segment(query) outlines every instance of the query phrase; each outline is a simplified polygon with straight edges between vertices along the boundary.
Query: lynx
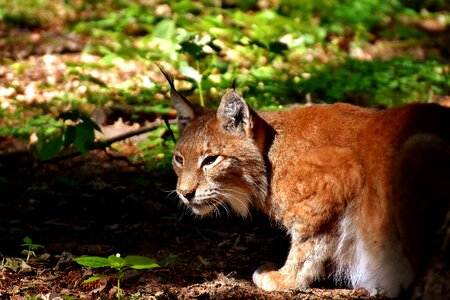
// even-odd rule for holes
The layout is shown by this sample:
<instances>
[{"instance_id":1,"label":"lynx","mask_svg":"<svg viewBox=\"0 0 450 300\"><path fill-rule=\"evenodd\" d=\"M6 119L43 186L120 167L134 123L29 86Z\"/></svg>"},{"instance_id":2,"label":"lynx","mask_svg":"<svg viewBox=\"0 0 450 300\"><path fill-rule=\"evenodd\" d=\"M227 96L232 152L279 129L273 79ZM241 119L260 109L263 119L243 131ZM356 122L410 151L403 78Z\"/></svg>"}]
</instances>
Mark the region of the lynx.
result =
<instances>
[{"instance_id":1,"label":"lynx","mask_svg":"<svg viewBox=\"0 0 450 300\"><path fill-rule=\"evenodd\" d=\"M217 111L197 107L176 91L172 78L163 72L170 84L172 102L177 112L181 135L173 155L173 167L178 177L176 190L181 201L195 214L203 216L217 212L220 208L231 209L243 217L248 216L251 209L259 209L286 229L291 239L290 249L284 266L277 270L270 266L262 266L253 273L253 282L265 291L278 291L309 288L313 282L329 277L340 285L365 288L373 295L398 296L410 285L426 263L433 246L433 234L443 222L449 207L450 193L450 110L436 104L410 104L400 107L383 110L370 109L342 103L304 107L287 111L257 112L251 108L233 86L222 98Z\"/></svg>"}]
</instances>

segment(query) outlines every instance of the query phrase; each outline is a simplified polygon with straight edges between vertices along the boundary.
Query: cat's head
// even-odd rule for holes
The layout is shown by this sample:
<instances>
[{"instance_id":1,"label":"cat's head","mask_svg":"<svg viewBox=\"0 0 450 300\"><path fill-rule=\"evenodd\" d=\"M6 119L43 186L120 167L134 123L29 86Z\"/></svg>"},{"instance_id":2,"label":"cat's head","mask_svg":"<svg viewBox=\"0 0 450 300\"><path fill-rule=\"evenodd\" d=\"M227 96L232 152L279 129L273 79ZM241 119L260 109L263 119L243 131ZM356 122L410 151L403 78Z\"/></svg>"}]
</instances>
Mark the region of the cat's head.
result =
<instances>
[{"instance_id":1,"label":"cat's head","mask_svg":"<svg viewBox=\"0 0 450 300\"><path fill-rule=\"evenodd\" d=\"M256 126L258 122L263 122L238 93L232 88L223 96L217 111L203 109L195 106L188 100L177 92L170 77L166 76L171 86L171 97L173 105L177 111L181 136L177 142L173 158L173 167L178 177L177 192L181 201L197 215L206 215L214 212L218 214L221 207L228 212L230 208L239 215L248 216L251 205L264 201L268 193L268 187L266 167L261 147L256 136L265 133L257 133Z\"/></svg>"}]
</instances>

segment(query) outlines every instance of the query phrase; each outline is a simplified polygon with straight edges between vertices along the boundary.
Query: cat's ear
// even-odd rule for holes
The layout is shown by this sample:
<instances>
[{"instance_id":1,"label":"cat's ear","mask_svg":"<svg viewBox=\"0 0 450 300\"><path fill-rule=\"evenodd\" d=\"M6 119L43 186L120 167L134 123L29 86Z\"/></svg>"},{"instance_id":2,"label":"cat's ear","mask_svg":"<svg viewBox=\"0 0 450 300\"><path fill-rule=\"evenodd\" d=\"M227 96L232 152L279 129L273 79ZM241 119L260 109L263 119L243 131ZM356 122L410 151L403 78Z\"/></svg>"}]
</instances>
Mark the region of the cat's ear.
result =
<instances>
[{"instance_id":1,"label":"cat's ear","mask_svg":"<svg viewBox=\"0 0 450 300\"><path fill-rule=\"evenodd\" d=\"M224 129L230 133L248 136L252 136L252 118L251 111L248 105L242 96L241 96L233 89L231 89L222 97L221 102L217 111L217 118L221 123Z\"/></svg>"},{"instance_id":2,"label":"cat's ear","mask_svg":"<svg viewBox=\"0 0 450 300\"><path fill-rule=\"evenodd\" d=\"M169 83L171 88L170 93L172 104L177 112L178 118L178 123L181 134L184 130L196 116L194 105L190 101L180 94L177 91L174 85L174 81L172 77L165 72L162 67L158 66L161 71Z\"/></svg>"}]
</instances>

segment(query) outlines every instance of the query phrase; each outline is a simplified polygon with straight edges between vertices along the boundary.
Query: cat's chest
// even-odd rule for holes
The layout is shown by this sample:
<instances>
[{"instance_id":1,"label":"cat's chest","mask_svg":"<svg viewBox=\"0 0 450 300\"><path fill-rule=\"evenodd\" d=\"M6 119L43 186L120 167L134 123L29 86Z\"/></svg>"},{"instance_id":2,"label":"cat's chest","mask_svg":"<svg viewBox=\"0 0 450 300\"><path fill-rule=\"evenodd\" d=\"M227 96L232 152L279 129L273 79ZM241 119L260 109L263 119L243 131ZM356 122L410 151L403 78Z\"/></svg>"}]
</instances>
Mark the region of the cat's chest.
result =
<instances>
[{"instance_id":1,"label":"cat's chest","mask_svg":"<svg viewBox=\"0 0 450 300\"><path fill-rule=\"evenodd\" d=\"M282 223L288 228L295 222L298 226L303 226L302 231L313 232L320 230L327 223L338 218L345 210L348 203L359 197L364 185L363 169L358 155L352 148L326 145L313 148L306 151L300 150L299 155L276 156L272 160L273 166L271 176L271 195L270 199L272 217Z\"/></svg>"}]
</instances>

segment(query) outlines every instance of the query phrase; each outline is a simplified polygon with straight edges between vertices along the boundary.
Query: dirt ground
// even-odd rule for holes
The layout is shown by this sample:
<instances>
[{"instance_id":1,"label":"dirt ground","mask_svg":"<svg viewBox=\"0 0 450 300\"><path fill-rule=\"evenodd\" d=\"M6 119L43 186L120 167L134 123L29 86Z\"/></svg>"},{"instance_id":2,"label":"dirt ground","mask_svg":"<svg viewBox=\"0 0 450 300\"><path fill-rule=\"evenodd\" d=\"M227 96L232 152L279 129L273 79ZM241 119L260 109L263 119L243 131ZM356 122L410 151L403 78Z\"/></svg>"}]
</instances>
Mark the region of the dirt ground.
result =
<instances>
[{"instance_id":1,"label":"dirt ground","mask_svg":"<svg viewBox=\"0 0 450 300\"><path fill-rule=\"evenodd\" d=\"M263 263L271 262L279 265L283 263L289 246L286 234L257 212L253 212L251 218L245 220L225 214L211 218L197 218L185 212L171 191L175 188L175 178L173 173L157 176L142 172L121 159L113 158L105 152L99 150L86 155L55 163L38 164L19 158L10 157L0 162L1 175L0 228L1 251L4 267L7 259L18 258L25 260L25 255L21 254L23 237L29 236L34 243L44 245L28 263L31 268L15 272L9 267L0 268L0 299L113 299L117 291L116 282L113 278L107 278L93 283L83 284L83 280L102 271L80 266L71 259L83 255L107 256L118 253L122 255L141 255L156 259L163 266L150 270L128 270L121 283L123 299L370 299L365 291L331 288L325 283L304 291L267 293L254 286L251 280L252 272Z\"/></svg>"}]
</instances>

